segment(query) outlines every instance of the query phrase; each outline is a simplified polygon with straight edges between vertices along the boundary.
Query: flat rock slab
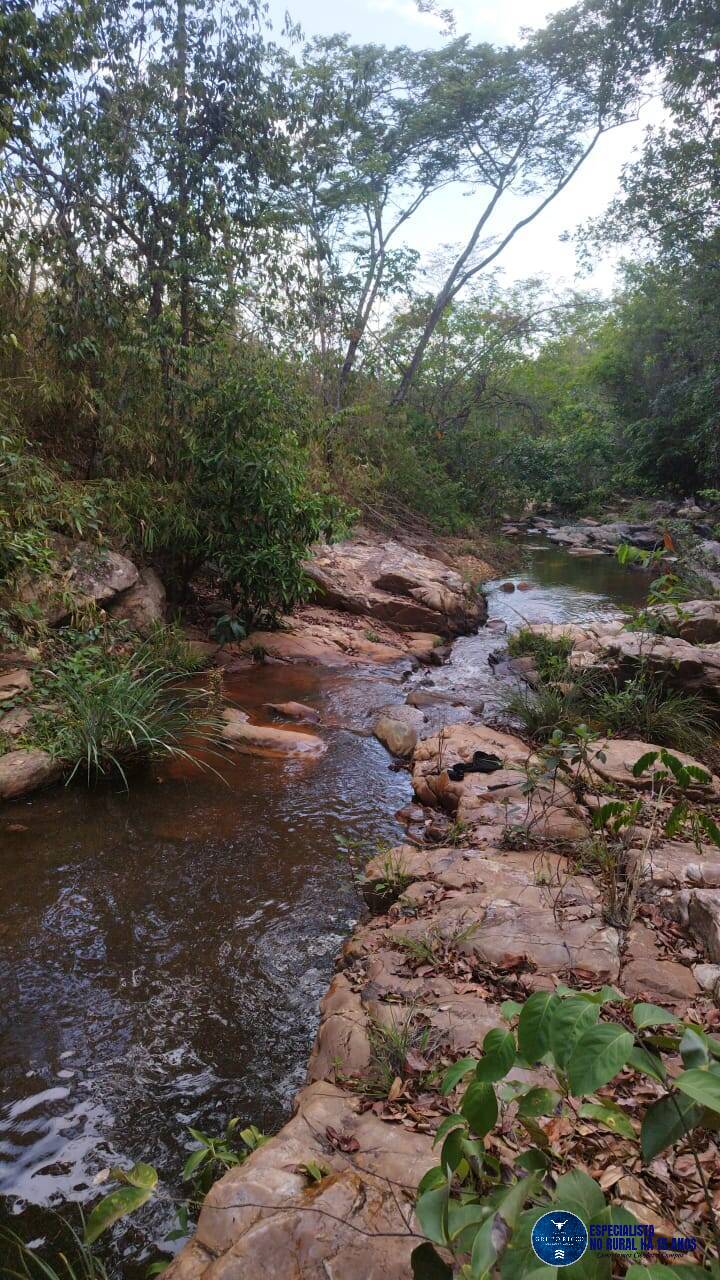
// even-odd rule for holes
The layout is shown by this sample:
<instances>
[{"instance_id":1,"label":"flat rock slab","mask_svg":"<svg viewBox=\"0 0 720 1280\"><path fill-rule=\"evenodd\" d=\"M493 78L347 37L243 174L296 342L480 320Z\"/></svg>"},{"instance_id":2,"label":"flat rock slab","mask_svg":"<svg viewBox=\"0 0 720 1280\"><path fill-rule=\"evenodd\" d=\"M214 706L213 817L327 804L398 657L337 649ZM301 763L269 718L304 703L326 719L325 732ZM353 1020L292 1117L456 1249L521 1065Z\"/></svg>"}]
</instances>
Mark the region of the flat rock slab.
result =
<instances>
[{"instance_id":1,"label":"flat rock slab","mask_svg":"<svg viewBox=\"0 0 720 1280\"><path fill-rule=\"evenodd\" d=\"M370 616L352 616L334 609L300 605L294 613L281 619L281 629L273 631L254 631L239 645L227 646L228 656L234 652L247 656L261 652L271 658L285 662L299 662L325 666L349 666L398 663L409 658L429 662L439 637L410 631L397 631L393 627Z\"/></svg>"},{"instance_id":2,"label":"flat rock slab","mask_svg":"<svg viewBox=\"0 0 720 1280\"><path fill-rule=\"evenodd\" d=\"M386 1124L367 1111L361 1114L362 1100L324 1081L304 1089L298 1097L296 1114L274 1137L216 1183L204 1202L195 1236L167 1269L168 1280L252 1280L261 1275L286 1280L404 1280L410 1275L410 1255L417 1240L411 1236L412 1198L419 1179L435 1161L431 1137ZM330 1171L319 1183L311 1184L300 1168L312 1160ZM350 1140L356 1150L345 1155L327 1137L328 1128Z\"/></svg>"},{"instance_id":3,"label":"flat rock slab","mask_svg":"<svg viewBox=\"0 0 720 1280\"><path fill-rule=\"evenodd\" d=\"M32 687L32 679L28 671L24 668L18 668L0 674L0 702L10 700L27 691Z\"/></svg>"},{"instance_id":4,"label":"flat rock slab","mask_svg":"<svg viewBox=\"0 0 720 1280\"><path fill-rule=\"evenodd\" d=\"M691 969L663 955L653 930L639 922L634 922L628 932L620 982L623 990L630 997L648 999L652 1002L669 1003L674 1006L685 1006L700 994L700 987Z\"/></svg>"},{"instance_id":5,"label":"flat rock slab","mask_svg":"<svg viewBox=\"0 0 720 1280\"><path fill-rule=\"evenodd\" d=\"M652 849L631 849L628 853L629 870L639 876L641 883L645 889L671 889L683 887L715 888L720 890L720 851L710 846L703 846L701 851L690 842L667 841Z\"/></svg>"},{"instance_id":6,"label":"flat rock slab","mask_svg":"<svg viewBox=\"0 0 720 1280\"><path fill-rule=\"evenodd\" d=\"M661 770L668 775L669 784L672 783L672 776L659 760L635 777L633 769L640 759L649 753L661 751L661 747L640 740L620 739L609 739L592 744L589 752L588 761L591 771L605 782L647 791L652 787L654 774ZM707 785L694 781L692 789L697 795L720 796L720 779L710 774L710 780ZM684 764L709 772L705 765L686 753L673 749L671 754Z\"/></svg>"},{"instance_id":7,"label":"flat rock slab","mask_svg":"<svg viewBox=\"0 0 720 1280\"><path fill-rule=\"evenodd\" d=\"M252 724L245 718L244 714L228 709L222 714L226 724L221 733L221 741L233 750L249 754L277 756L290 756L315 757L323 754L327 749L327 744L318 736L297 731Z\"/></svg>"},{"instance_id":8,"label":"flat rock slab","mask_svg":"<svg viewBox=\"0 0 720 1280\"><path fill-rule=\"evenodd\" d=\"M0 799L9 800L15 799L39 789L57 780L62 775L62 766L47 753L38 749L10 751L0 757Z\"/></svg>"}]
</instances>

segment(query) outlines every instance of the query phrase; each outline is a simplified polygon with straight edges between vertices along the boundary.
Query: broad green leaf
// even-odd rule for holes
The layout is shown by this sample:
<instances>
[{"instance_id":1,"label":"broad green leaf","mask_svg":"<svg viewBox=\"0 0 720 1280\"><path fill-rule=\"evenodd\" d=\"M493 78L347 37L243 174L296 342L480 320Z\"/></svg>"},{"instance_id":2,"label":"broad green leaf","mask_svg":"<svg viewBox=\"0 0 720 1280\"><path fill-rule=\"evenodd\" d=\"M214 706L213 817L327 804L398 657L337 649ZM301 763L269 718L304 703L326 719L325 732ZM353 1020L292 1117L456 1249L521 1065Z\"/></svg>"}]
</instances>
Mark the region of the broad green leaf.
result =
<instances>
[{"instance_id":1,"label":"broad green leaf","mask_svg":"<svg viewBox=\"0 0 720 1280\"><path fill-rule=\"evenodd\" d=\"M537 1148L528 1148L515 1159L515 1166L527 1171L528 1172L541 1172L546 1170L551 1167L551 1159L543 1152Z\"/></svg>"},{"instance_id":2,"label":"broad green leaf","mask_svg":"<svg viewBox=\"0 0 720 1280\"><path fill-rule=\"evenodd\" d=\"M665 1082L667 1075L664 1065L659 1057L643 1046L635 1045L628 1059L628 1065L640 1072L649 1076L661 1084Z\"/></svg>"},{"instance_id":3,"label":"broad green leaf","mask_svg":"<svg viewBox=\"0 0 720 1280\"><path fill-rule=\"evenodd\" d=\"M489 1272L498 1258L505 1251L526 1201L533 1195L537 1188L537 1180L535 1174L519 1181L507 1190L495 1207L494 1211L476 1235L471 1254L470 1274L473 1280L478 1280Z\"/></svg>"},{"instance_id":4,"label":"broad green leaf","mask_svg":"<svg viewBox=\"0 0 720 1280\"><path fill-rule=\"evenodd\" d=\"M433 1166L422 1177L418 1185L417 1192L418 1196L429 1190L446 1185L446 1178L441 1166Z\"/></svg>"},{"instance_id":5,"label":"broad green leaf","mask_svg":"<svg viewBox=\"0 0 720 1280\"><path fill-rule=\"evenodd\" d=\"M442 1245L447 1243L447 1216L449 1196L449 1188L445 1181L443 1186L433 1188L423 1192L417 1199L415 1208L416 1216L424 1234L433 1242Z\"/></svg>"},{"instance_id":6,"label":"broad green leaf","mask_svg":"<svg viewBox=\"0 0 720 1280\"><path fill-rule=\"evenodd\" d=\"M483 1056L478 1065L475 1072L475 1079L479 1081L492 1082L502 1079L513 1065L516 1055L516 1049L514 1036L510 1031L500 1028L494 1028L485 1035L483 1043Z\"/></svg>"},{"instance_id":7,"label":"broad green leaf","mask_svg":"<svg viewBox=\"0 0 720 1280\"><path fill-rule=\"evenodd\" d=\"M598 1183L587 1174L580 1170L575 1170L558 1178L552 1202L560 1208L566 1208L577 1214L586 1224L597 1219L607 1208L604 1194Z\"/></svg>"},{"instance_id":8,"label":"broad green leaf","mask_svg":"<svg viewBox=\"0 0 720 1280\"><path fill-rule=\"evenodd\" d=\"M445 1095L450 1093L464 1076L475 1070L478 1064L478 1060L474 1057L468 1056L457 1061L448 1068L443 1077L441 1088L441 1092Z\"/></svg>"},{"instance_id":9,"label":"broad green leaf","mask_svg":"<svg viewBox=\"0 0 720 1280\"><path fill-rule=\"evenodd\" d=\"M138 1162L128 1170L115 1165L110 1171L110 1177L114 1179L135 1187L152 1190L157 1185L158 1179L157 1170L149 1164Z\"/></svg>"},{"instance_id":10,"label":"broad green leaf","mask_svg":"<svg viewBox=\"0 0 720 1280\"><path fill-rule=\"evenodd\" d=\"M578 1109L581 1117L593 1119L613 1132L633 1140L636 1136L634 1128L629 1118L619 1109L595 1103L585 1103Z\"/></svg>"},{"instance_id":11,"label":"broad green leaf","mask_svg":"<svg viewBox=\"0 0 720 1280\"><path fill-rule=\"evenodd\" d=\"M466 1129L467 1123L463 1116L456 1113L452 1113L445 1118L437 1129L433 1143L434 1146L443 1140L451 1130L458 1128Z\"/></svg>"},{"instance_id":12,"label":"broad green leaf","mask_svg":"<svg viewBox=\"0 0 720 1280\"><path fill-rule=\"evenodd\" d=\"M530 1062L538 1061L547 1051L550 1041L550 1026L556 1008L559 1003L558 997L554 993L540 991L532 994L525 1004L519 1018L518 1029L518 1045L521 1053Z\"/></svg>"},{"instance_id":13,"label":"broad green leaf","mask_svg":"<svg viewBox=\"0 0 720 1280\"><path fill-rule=\"evenodd\" d=\"M518 1115L525 1117L535 1117L543 1115L550 1115L555 1109L561 1100L561 1096L558 1092L542 1086L537 1086L530 1089L519 1101Z\"/></svg>"},{"instance_id":14,"label":"broad green leaf","mask_svg":"<svg viewBox=\"0 0 720 1280\"><path fill-rule=\"evenodd\" d=\"M559 1269L540 1262L531 1246L531 1230L538 1218L548 1206L539 1205L522 1213L513 1232L512 1239L501 1260L500 1273L502 1280L557 1280Z\"/></svg>"},{"instance_id":15,"label":"broad green leaf","mask_svg":"<svg viewBox=\"0 0 720 1280\"><path fill-rule=\"evenodd\" d=\"M84 1233L84 1243L93 1244L102 1233L122 1218L135 1211L150 1199L153 1193L152 1188L126 1185L108 1195L95 1206L86 1221Z\"/></svg>"},{"instance_id":16,"label":"broad green leaf","mask_svg":"<svg viewBox=\"0 0 720 1280\"><path fill-rule=\"evenodd\" d=\"M589 1028L583 1033L574 1048L567 1065L568 1080L571 1093L576 1096L594 1092L613 1078L626 1063L632 1051L634 1043L633 1036L621 1027L606 1022Z\"/></svg>"},{"instance_id":17,"label":"broad green leaf","mask_svg":"<svg viewBox=\"0 0 720 1280\"><path fill-rule=\"evenodd\" d=\"M495 1093L491 1085L487 1083L473 1080L466 1091L461 1106L462 1114L466 1117L473 1133L479 1136L483 1136L491 1131L496 1122L498 1113Z\"/></svg>"},{"instance_id":18,"label":"broad green leaf","mask_svg":"<svg viewBox=\"0 0 720 1280\"><path fill-rule=\"evenodd\" d=\"M459 1239L468 1229L473 1227L476 1229L482 1224L492 1211L491 1207L486 1203L475 1200L469 1203L462 1204L456 1200L450 1200L448 1212L448 1234L450 1239L456 1242L456 1249L462 1243ZM472 1239L468 1243L468 1249L472 1247Z\"/></svg>"},{"instance_id":19,"label":"broad green leaf","mask_svg":"<svg viewBox=\"0 0 720 1280\"><path fill-rule=\"evenodd\" d=\"M669 1024L678 1024L680 1020L675 1014L654 1004L640 1002L633 1007L632 1013L633 1021L638 1029Z\"/></svg>"},{"instance_id":20,"label":"broad green leaf","mask_svg":"<svg viewBox=\"0 0 720 1280\"><path fill-rule=\"evenodd\" d=\"M700 1068L708 1065L710 1056L706 1037L689 1026L685 1031L680 1042L679 1051L685 1068Z\"/></svg>"},{"instance_id":21,"label":"broad green leaf","mask_svg":"<svg viewBox=\"0 0 720 1280\"><path fill-rule=\"evenodd\" d=\"M715 1112L720 1112L720 1076L711 1072L694 1068L683 1072L677 1077L675 1083L682 1093L701 1105Z\"/></svg>"},{"instance_id":22,"label":"broad green leaf","mask_svg":"<svg viewBox=\"0 0 720 1280\"><path fill-rule=\"evenodd\" d=\"M505 1000L500 1006L500 1013L504 1020L511 1021L521 1013L523 1006L521 1003L511 1000Z\"/></svg>"},{"instance_id":23,"label":"broad green leaf","mask_svg":"<svg viewBox=\"0 0 720 1280\"><path fill-rule=\"evenodd\" d=\"M702 1107L698 1107L686 1097L675 1095L666 1095L655 1102L648 1108L642 1120L640 1137L643 1160L649 1162L664 1149L675 1142L698 1125L702 1116ZM707 1074L698 1072L694 1074Z\"/></svg>"},{"instance_id":24,"label":"broad green leaf","mask_svg":"<svg viewBox=\"0 0 720 1280\"><path fill-rule=\"evenodd\" d=\"M431 1243L425 1242L414 1249L411 1255L411 1263L413 1280L452 1280L454 1269L441 1259Z\"/></svg>"},{"instance_id":25,"label":"broad green leaf","mask_svg":"<svg viewBox=\"0 0 720 1280\"><path fill-rule=\"evenodd\" d=\"M600 1010L598 1005L576 997L559 1000L552 1017L550 1031L550 1048L557 1065L564 1069L577 1042L586 1029L597 1023Z\"/></svg>"},{"instance_id":26,"label":"broad green leaf","mask_svg":"<svg viewBox=\"0 0 720 1280\"><path fill-rule=\"evenodd\" d=\"M464 1157L462 1145L463 1130L453 1129L446 1137L442 1145L440 1161L441 1166L448 1177L457 1169Z\"/></svg>"}]
</instances>

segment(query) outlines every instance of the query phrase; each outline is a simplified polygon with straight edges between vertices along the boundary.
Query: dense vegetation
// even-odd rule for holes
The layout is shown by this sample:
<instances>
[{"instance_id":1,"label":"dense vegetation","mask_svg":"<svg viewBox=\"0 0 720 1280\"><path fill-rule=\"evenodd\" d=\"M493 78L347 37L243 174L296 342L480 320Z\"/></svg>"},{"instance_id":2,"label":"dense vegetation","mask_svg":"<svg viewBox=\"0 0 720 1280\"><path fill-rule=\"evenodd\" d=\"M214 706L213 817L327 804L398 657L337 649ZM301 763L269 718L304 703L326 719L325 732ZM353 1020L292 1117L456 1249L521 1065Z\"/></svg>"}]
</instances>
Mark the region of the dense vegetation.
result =
<instances>
[{"instance_id":1,"label":"dense vegetation","mask_svg":"<svg viewBox=\"0 0 720 1280\"><path fill-rule=\"evenodd\" d=\"M710 9L700 4L582 2L515 47L497 48L454 35L437 51L352 45L344 36L307 42L291 27L274 42L258 0L226 12L201 0L15 2L0 14L0 416L0 571L10 586L19 573L47 568L55 532L108 537L155 560L177 599L201 564L215 566L234 605L249 617L282 609L302 592L301 555L312 538L341 529L353 509L390 524L416 511L440 529L456 529L530 498L577 509L621 490L688 492L720 484L717 423L717 205ZM618 241L636 246L615 298L551 297L541 279L506 288L495 269L518 235L576 175L600 136L633 115L649 75L662 82L667 124L653 131L603 223L582 233L590 256ZM477 219L468 242L427 265L409 248L414 214L438 189L454 184L468 193Z\"/></svg>"}]
</instances>

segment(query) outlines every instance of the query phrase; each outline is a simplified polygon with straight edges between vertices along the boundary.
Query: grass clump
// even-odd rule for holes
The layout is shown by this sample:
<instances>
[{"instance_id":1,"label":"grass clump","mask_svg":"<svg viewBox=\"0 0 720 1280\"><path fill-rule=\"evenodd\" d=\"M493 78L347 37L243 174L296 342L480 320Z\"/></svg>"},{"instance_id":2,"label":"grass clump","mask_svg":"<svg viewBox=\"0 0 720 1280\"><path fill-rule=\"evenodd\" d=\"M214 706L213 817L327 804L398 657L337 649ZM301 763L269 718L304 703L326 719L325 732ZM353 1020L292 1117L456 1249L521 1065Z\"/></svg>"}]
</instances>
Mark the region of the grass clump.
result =
<instances>
[{"instance_id":1,"label":"grass clump","mask_svg":"<svg viewBox=\"0 0 720 1280\"><path fill-rule=\"evenodd\" d=\"M572 650L572 638L566 635L552 637L537 633L526 627L511 635L508 641L508 649L511 657L532 657L541 681L548 682L562 678L567 670L567 660Z\"/></svg>"},{"instance_id":2,"label":"grass clump","mask_svg":"<svg viewBox=\"0 0 720 1280\"><path fill-rule=\"evenodd\" d=\"M70 779L83 772L89 782L117 771L127 786L126 766L163 756L193 757L183 743L189 735L211 742L220 730L206 689L185 686L186 671L171 665L158 656L156 642L152 640L133 653L105 651L95 644L64 654L52 671L47 671L39 695L43 703L33 716L32 739L66 767Z\"/></svg>"},{"instance_id":3,"label":"grass clump","mask_svg":"<svg viewBox=\"0 0 720 1280\"><path fill-rule=\"evenodd\" d=\"M415 1008L409 1008L402 1017L387 1024L371 1019L368 1032L371 1054L371 1060L364 1087L370 1095L380 1098L387 1098L396 1080L405 1078L408 1074L421 1069L430 1069L428 1058L434 1050L432 1028L424 1022Z\"/></svg>"},{"instance_id":4,"label":"grass clump","mask_svg":"<svg viewBox=\"0 0 720 1280\"><path fill-rule=\"evenodd\" d=\"M699 695L673 689L642 669L624 683L588 673L574 673L567 668L563 680L542 684L536 689L521 687L513 689L506 699L505 709L521 725L528 737L537 742L546 742L557 728L567 735L583 722L598 735L637 738L663 746L670 746L704 758L713 751L713 742L717 735L717 726L706 703Z\"/></svg>"}]
</instances>

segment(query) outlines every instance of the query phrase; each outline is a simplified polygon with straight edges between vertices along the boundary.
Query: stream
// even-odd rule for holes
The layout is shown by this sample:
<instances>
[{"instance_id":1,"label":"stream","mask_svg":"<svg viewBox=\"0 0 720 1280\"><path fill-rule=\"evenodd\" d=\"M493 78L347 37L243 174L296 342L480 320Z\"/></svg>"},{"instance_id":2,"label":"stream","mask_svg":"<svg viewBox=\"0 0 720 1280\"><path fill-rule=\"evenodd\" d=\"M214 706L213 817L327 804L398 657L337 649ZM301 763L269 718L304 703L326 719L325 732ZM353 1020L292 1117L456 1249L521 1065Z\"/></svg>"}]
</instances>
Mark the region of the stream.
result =
<instances>
[{"instance_id":1,"label":"stream","mask_svg":"<svg viewBox=\"0 0 720 1280\"><path fill-rule=\"evenodd\" d=\"M158 1166L166 1194L116 1230L108 1256L126 1278L141 1276L165 1232L175 1226L172 1198L182 1199L179 1172L191 1146L188 1124L217 1136L232 1115L271 1133L285 1120L305 1069L335 955L361 910L347 861L338 851L338 841L370 850L376 841L403 835L394 815L412 796L409 779L368 732L374 707L403 700L408 688L469 689L490 715L501 705L505 683L487 657L503 643L502 631L528 620L577 621L644 600L647 581L605 557L574 558L561 548L535 542L526 546L524 567L511 581L528 589L504 591L500 582L487 584L491 626L456 642L446 666L418 671L263 665L224 680L225 697L263 720L264 702L296 699L319 708L330 750L315 763L237 756L218 766L221 776L176 764L138 776L129 794L116 785L58 788L4 808L0 820L0 862L5 904L0 921L0 1219L36 1241L58 1230L46 1209L67 1210L69 1201L88 1204L99 1194L93 1179L109 1165L142 1159Z\"/></svg>"}]
</instances>

